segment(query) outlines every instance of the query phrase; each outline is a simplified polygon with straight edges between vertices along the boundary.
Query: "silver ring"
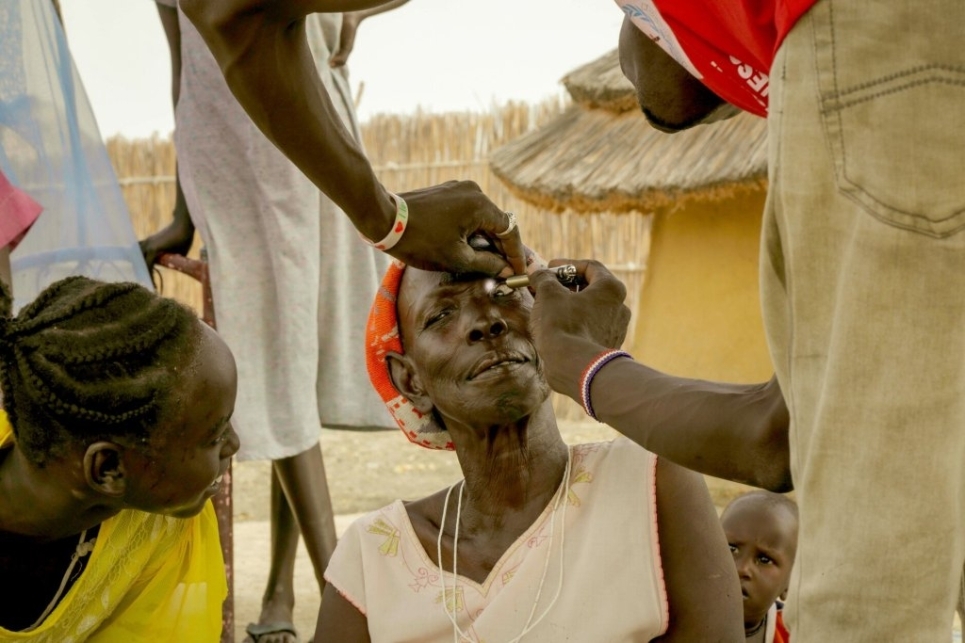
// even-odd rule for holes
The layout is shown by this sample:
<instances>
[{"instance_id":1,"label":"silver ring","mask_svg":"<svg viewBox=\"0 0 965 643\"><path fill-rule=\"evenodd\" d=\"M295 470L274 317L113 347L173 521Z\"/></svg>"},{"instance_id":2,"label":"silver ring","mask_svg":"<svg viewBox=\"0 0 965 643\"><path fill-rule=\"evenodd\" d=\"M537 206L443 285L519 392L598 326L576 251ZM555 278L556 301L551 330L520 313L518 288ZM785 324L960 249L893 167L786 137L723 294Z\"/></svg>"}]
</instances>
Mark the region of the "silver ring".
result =
<instances>
[{"instance_id":1,"label":"silver ring","mask_svg":"<svg viewBox=\"0 0 965 643\"><path fill-rule=\"evenodd\" d=\"M508 216L509 221L508 226L505 231L496 234L498 237L503 238L509 236L517 226L517 218L515 214L511 212L504 213Z\"/></svg>"}]
</instances>

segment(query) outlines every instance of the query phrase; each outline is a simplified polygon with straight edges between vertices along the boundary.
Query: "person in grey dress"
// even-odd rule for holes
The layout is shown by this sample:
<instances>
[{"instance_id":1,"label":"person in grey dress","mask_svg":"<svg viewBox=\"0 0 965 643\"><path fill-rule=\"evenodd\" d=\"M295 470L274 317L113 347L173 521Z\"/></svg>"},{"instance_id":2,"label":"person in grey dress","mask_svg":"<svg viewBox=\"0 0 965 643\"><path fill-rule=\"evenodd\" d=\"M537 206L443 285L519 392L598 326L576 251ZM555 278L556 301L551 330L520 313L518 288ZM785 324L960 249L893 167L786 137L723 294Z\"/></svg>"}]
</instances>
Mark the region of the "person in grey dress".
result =
<instances>
[{"instance_id":1,"label":"person in grey dress","mask_svg":"<svg viewBox=\"0 0 965 643\"><path fill-rule=\"evenodd\" d=\"M258 643L289 643L297 639L292 623L294 554L301 531L319 583L336 541L332 509L319 442L321 427L389 427L394 425L368 384L363 357L364 326L368 308L389 257L361 241L349 219L261 134L231 94L214 59L193 25L178 11L175 0L157 0L171 49L176 123L175 142L178 158L178 202L172 224L141 243L149 265L162 251L187 252L196 226L207 249L217 327L238 359L239 395L233 422L242 440L238 460L271 460L273 540L270 572L259 622L248 626L249 640ZM358 128L344 66L345 49L349 49L361 16L351 15L339 48L342 14L312 14L305 24L318 73L346 127L358 141ZM330 56L341 48L340 57L330 65Z\"/></svg>"}]
</instances>

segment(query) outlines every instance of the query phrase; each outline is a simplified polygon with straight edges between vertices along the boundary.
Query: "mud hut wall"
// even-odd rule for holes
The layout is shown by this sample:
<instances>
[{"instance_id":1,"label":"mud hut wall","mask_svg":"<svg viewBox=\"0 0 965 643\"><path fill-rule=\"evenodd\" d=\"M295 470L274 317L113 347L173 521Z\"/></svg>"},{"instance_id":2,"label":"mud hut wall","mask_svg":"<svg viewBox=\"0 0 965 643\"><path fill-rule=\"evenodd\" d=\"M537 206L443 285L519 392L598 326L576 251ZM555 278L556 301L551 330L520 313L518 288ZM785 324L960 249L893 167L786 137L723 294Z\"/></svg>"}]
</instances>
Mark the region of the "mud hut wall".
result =
<instances>
[{"instance_id":1,"label":"mud hut wall","mask_svg":"<svg viewBox=\"0 0 965 643\"><path fill-rule=\"evenodd\" d=\"M773 369L766 344L760 309L758 269L759 241L765 190L713 202L688 202L682 207L661 209L655 215L646 287L639 293L640 309L636 322L635 356L658 369L678 375L723 381L748 382L764 381L772 375Z\"/></svg>"}]
</instances>

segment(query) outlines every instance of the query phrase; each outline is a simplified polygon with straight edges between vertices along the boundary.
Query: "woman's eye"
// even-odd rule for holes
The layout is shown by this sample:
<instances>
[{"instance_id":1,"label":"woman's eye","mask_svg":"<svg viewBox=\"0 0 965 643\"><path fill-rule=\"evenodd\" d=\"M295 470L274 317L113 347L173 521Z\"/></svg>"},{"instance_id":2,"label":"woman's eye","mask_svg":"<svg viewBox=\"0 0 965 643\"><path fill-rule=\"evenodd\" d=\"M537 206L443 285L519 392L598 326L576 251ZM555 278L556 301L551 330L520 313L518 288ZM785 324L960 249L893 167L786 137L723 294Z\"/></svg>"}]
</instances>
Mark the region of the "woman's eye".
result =
<instances>
[{"instance_id":1,"label":"woman's eye","mask_svg":"<svg viewBox=\"0 0 965 643\"><path fill-rule=\"evenodd\" d=\"M451 309L444 309L439 311L428 316L425 321L424 328L428 328L433 325L441 321L451 313Z\"/></svg>"}]
</instances>

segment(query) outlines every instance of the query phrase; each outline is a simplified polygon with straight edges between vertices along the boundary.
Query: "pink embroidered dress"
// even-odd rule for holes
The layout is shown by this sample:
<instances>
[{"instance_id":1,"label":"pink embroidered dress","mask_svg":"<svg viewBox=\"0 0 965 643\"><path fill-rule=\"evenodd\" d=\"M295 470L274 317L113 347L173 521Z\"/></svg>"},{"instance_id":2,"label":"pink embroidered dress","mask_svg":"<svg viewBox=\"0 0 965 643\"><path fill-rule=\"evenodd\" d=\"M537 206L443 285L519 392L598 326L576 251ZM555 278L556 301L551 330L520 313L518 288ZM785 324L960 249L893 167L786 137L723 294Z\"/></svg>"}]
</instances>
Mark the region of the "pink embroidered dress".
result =
<instances>
[{"instance_id":1,"label":"pink embroidered dress","mask_svg":"<svg viewBox=\"0 0 965 643\"><path fill-rule=\"evenodd\" d=\"M605 641L612 643L648 641L664 633L668 623L668 605L660 558L656 516L655 491L656 457L623 437L612 442L571 446L571 470L565 508L565 533L562 529L564 506L556 509L555 528L551 528L554 503L550 504L528 530L502 556L483 584L445 572L445 595L441 573L419 542L401 500L357 520L340 540L324 577L367 617L372 643L424 643L452 640L453 626L442 603L454 612L460 628L479 643L504 643L518 636L528 621L548 557L550 562L533 621L541 617L562 583L562 590L549 612L522 640L528 643ZM563 563L560 567L560 547L563 547Z\"/></svg>"}]
</instances>

